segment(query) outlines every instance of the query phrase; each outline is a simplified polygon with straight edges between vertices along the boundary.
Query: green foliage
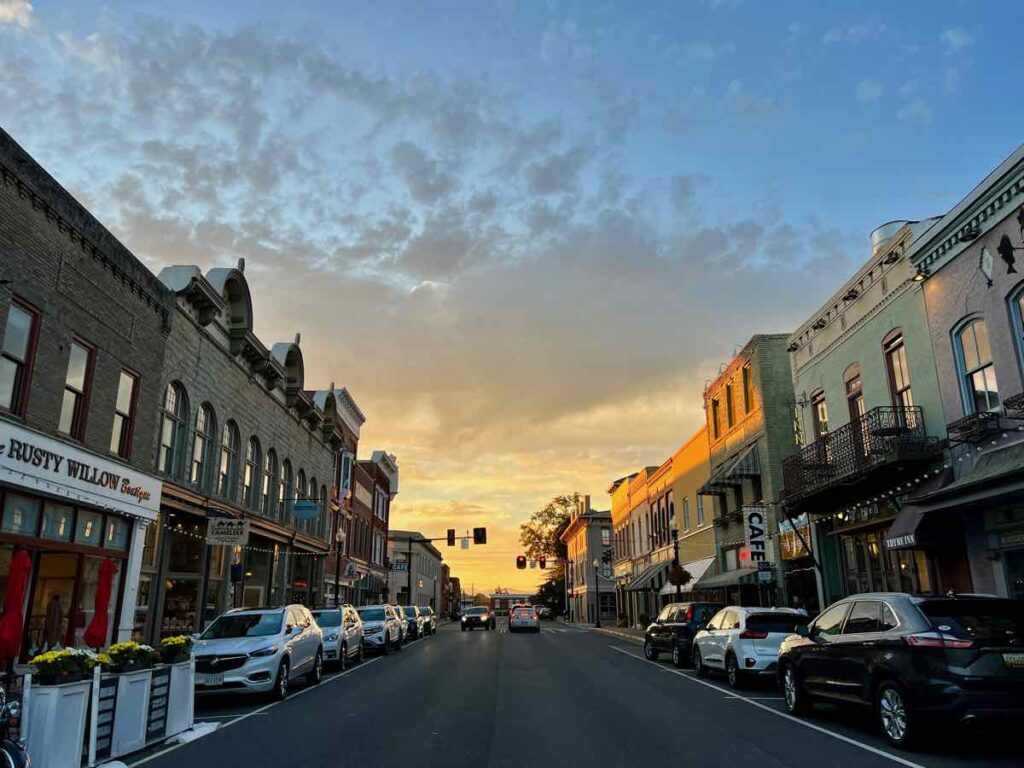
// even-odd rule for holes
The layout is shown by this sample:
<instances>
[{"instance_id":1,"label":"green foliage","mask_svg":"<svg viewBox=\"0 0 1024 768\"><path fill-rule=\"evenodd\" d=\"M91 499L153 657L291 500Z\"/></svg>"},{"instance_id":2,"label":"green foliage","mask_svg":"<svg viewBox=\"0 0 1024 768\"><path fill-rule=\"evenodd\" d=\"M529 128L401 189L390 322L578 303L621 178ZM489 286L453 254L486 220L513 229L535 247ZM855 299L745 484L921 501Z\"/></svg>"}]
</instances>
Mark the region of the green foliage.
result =
<instances>
[{"instance_id":1,"label":"green foliage","mask_svg":"<svg viewBox=\"0 0 1024 768\"><path fill-rule=\"evenodd\" d=\"M549 559L548 567L555 569L552 578L562 578L564 570L564 561L567 556L567 547L559 538L569 524L571 511L579 501L579 494L561 495L555 497L541 509L533 513L528 521L520 525L520 542L528 559L537 559L543 555Z\"/></svg>"},{"instance_id":2,"label":"green foliage","mask_svg":"<svg viewBox=\"0 0 1024 768\"><path fill-rule=\"evenodd\" d=\"M556 615L562 613L565 609L565 581L563 576L557 576L552 574L548 579L540 585L534 599L535 604L550 608Z\"/></svg>"}]
</instances>

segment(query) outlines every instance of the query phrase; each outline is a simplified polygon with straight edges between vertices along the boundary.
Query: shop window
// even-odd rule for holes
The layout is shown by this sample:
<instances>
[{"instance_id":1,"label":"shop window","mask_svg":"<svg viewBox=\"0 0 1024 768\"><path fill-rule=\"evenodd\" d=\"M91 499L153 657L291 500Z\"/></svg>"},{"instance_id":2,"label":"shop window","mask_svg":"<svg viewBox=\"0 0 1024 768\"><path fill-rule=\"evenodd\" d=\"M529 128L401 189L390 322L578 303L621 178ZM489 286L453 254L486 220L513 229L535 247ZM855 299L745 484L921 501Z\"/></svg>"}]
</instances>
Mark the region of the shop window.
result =
<instances>
[{"instance_id":1,"label":"shop window","mask_svg":"<svg viewBox=\"0 0 1024 768\"><path fill-rule=\"evenodd\" d=\"M74 554L45 552L40 554L35 568L33 598L28 611L27 623L28 629L26 654L30 657L45 650L66 646L69 642L69 635L83 632L86 626L84 614L72 610L79 556Z\"/></svg>"},{"instance_id":2,"label":"shop window","mask_svg":"<svg viewBox=\"0 0 1024 768\"><path fill-rule=\"evenodd\" d=\"M126 370L122 370L119 379L111 437L110 452L127 459L130 454L136 413L138 389L138 376Z\"/></svg>"},{"instance_id":3,"label":"shop window","mask_svg":"<svg viewBox=\"0 0 1024 768\"><path fill-rule=\"evenodd\" d=\"M35 350L38 336L39 312L26 303L15 297L9 306L2 348L0 348L0 408L22 417L26 409Z\"/></svg>"},{"instance_id":4,"label":"shop window","mask_svg":"<svg viewBox=\"0 0 1024 768\"><path fill-rule=\"evenodd\" d=\"M245 505L252 509L258 508L259 470L261 458L261 451L258 439L254 436L249 439L246 448L243 487L243 501Z\"/></svg>"},{"instance_id":5,"label":"shop window","mask_svg":"<svg viewBox=\"0 0 1024 768\"><path fill-rule=\"evenodd\" d=\"M892 404L897 407L912 407L914 403L911 390L910 373L906 353L904 338L900 329L896 329L889 334L883 342L883 346L886 362Z\"/></svg>"},{"instance_id":6,"label":"shop window","mask_svg":"<svg viewBox=\"0 0 1024 768\"><path fill-rule=\"evenodd\" d=\"M961 375L961 386L966 414L996 410L1000 405L998 386L985 321L974 317L958 328L954 334L956 355Z\"/></svg>"},{"instance_id":7,"label":"shop window","mask_svg":"<svg viewBox=\"0 0 1024 768\"><path fill-rule=\"evenodd\" d=\"M78 512L75 537L75 543L93 546L102 546L104 533L103 518L101 514L80 509Z\"/></svg>"},{"instance_id":8,"label":"shop window","mask_svg":"<svg viewBox=\"0 0 1024 768\"><path fill-rule=\"evenodd\" d=\"M165 583L164 600L164 607L160 630L160 638L183 634L191 634L197 630L197 602L199 586L199 579L167 579Z\"/></svg>"},{"instance_id":9,"label":"shop window","mask_svg":"<svg viewBox=\"0 0 1024 768\"><path fill-rule=\"evenodd\" d=\"M107 531L104 545L106 548L123 550L127 547L129 526L127 520L112 516L107 517Z\"/></svg>"},{"instance_id":10,"label":"shop window","mask_svg":"<svg viewBox=\"0 0 1024 768\"><path fill-rule=\"evenodd\" d=\"M208 485L216 434L215 419L213 408L207 403L203 403L197 411L196 416L190 476L190 481L204 491Z\"/></svg>"},{"instance_id":11,"label":"shop window","mask_svg":"<svg viewBox=\"0 0 1024 768\"><path fill-rule=\"evenodd\" d=\"M74 643L79 646L84 644L83 637L85 630L91 622L95 612L96 593L99 583L99 570L106 557L82 557L81 570L81 578L79 584L77 610L74 617ZM107 640L102 644L107 645L114 633L116 612L115 607L123 570L124 562L120 561L118 565L118 569L114 576L110 600L108 607L108 617Z\"/></svg>"},{"instance_id":12,"label":"shop window","mask_svg":"<svg viewBox=\"0 0 1024 768\"><path fill-rule=\"evenodd\" d=\"M73 530L74 511L72 507L54 502L47 501L44 505L42 530L40 535L44 538L65 541L71 541Z\"/></svg>"},{"instance_id":13,"label":"shop window","mask_svg":"<svg viewBox=\"0 0 1024 768\"><path fill-rule=\"evenodd\" d=\"M132 639L138 642L144 642L147 635L147 625L153 596L152 589L153 577L149 574L141 574L138 585Z\"/></svg>"},{"instance_id":14,"label":"shop window","mask_svg":"<svg viewBox=\"0 0 1024 768\"><path fill-rule=\"evenodd\" d=\"M234 500L235 496L238 472L239 450L240 439L238 429L234 422L229 420L225 425L222 433L219 469L218 490L221 496L230 500Z\"/></svg>"},{"instance_id":15,"label":"shop window","mask_svg":"<svg viewBox=\"0 0 1024 768\"><path fill-rule=\"evenodd\" d=\"M179 515L176 520L173 516L169 520L172 527L171 533L173 545L168 547L168 571L174 574L193 574L198 576L201 572L202 558L205 546L205 525L186 519Z\"/></svg>"},{"instance_id":16,"label":"shop window","mask_svg":"<svg viewBox=\"0 0 1024 768\"><path fill-rule=\"evenodd\" d=\"M187 427L189 406L184 388L178 382L171 382L166 389L162 412L162 419L158 460L158 470L168 475L176 477L180 475L183 459L185 436Z\"/></svg>"},{"instance_id":17,"label":"shop window","mask_svg":"<svg viewBox=\"0 0 1024 768\"><path fill-rule=\"evenodd\" d=\"M58 424L58 431L78 440L82 439L84 435L91 383L94 366L95 348L75 337L70 344L69 359L62 399L62 404Z\"/></svg>"},{"instance_id":18,"label":"shop window","mask_svg":"<svg viewBox=\"0 0 1024 768\"><path fill-rule=\"evenodd\" d=\"M264 460L262 493L261 500L261 509L264 516L269 517L275 517L278 486L278 466L276 453L273 449L269 449Z\"/></svg>"},{"instance_id":19,"label":"shop window","mask_svg":"<svg viewBox=\"0 0 1024 768\"><path fill-rule=\"evenodd\" d=\"M156 521L150 523L146 526L144 538L142 560L142 567L153 569L157 569L157 555L161 522L159 516Z\"/></svg>"},{"instance_id":20,"label":"shop window","mask_svg":"<svg viewBox=\"0 0 1024 768\"><path fill-rule=\"evenodd\" d=\"M32 498L13 493L5 494L2 525L0 525L0 530L9 533L27 536L35 536L38 530L40 505L37 499Z\"/></svg>"}]
</instances>

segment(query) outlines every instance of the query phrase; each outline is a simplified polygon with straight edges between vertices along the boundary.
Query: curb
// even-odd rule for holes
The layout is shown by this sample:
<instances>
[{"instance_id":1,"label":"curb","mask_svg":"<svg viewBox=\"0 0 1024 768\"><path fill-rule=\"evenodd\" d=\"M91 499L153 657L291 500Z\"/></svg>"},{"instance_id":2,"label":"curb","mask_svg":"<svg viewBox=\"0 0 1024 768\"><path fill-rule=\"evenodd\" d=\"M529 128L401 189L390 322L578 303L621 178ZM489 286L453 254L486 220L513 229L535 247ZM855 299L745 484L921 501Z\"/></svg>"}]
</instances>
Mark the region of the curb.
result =
<instances>
[{"instance_id":1,"label":"curb","mask_svg":"<svg viewBox=\"0 0 1024 768\"><path fill-rule=\"evenodd\" d=\"M612 629L600 628L591 627L591 630L610 636L631 641L639 644L643 644L643 638L632 634Z\"/></svg>"}]
</instances>

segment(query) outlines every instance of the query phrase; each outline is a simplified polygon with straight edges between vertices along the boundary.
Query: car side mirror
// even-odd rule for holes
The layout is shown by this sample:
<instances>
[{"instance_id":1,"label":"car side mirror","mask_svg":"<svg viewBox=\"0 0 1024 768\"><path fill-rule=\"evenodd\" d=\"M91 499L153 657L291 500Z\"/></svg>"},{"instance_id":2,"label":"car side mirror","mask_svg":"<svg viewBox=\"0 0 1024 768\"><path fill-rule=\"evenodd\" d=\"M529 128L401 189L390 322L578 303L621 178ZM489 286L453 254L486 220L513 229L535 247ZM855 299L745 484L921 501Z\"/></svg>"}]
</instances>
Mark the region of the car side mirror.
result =
<instances>
[{"instance_id":1,"label":"car side mirror","mask_svg":"<svg viewBox=\"0 0 1024 768\"><path fill-rule=\"evenodd\" d=\"M800 636L806 638L812 636L809 628L805 625L797 625L795 628L795 633Z\"/></svg>"}]
</instances>

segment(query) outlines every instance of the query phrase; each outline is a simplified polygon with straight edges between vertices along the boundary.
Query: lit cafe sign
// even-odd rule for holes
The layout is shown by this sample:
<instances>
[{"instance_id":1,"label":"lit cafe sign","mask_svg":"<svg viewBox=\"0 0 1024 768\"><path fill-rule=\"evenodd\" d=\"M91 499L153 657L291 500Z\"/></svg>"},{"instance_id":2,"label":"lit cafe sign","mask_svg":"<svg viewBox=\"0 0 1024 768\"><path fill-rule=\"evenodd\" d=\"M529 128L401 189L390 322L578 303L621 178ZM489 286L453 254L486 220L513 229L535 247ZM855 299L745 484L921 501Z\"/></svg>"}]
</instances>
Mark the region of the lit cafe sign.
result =
<instances>
[{"instance_id":1,"label":"lit cafe sign","mask_svg":"<svg viewBox=\"0 0 1024 768\"><path fill-rule=\"evenodd\" d=\"M4 421L0 421L0 480L29 489L153 520L159 511L161 484L159 479L60 441Z\"/></svg>"}]
</instances>

